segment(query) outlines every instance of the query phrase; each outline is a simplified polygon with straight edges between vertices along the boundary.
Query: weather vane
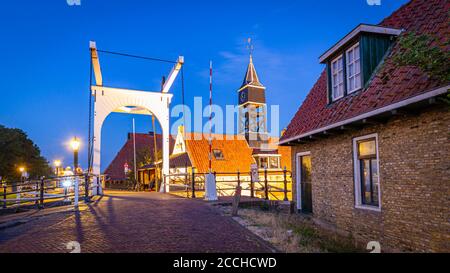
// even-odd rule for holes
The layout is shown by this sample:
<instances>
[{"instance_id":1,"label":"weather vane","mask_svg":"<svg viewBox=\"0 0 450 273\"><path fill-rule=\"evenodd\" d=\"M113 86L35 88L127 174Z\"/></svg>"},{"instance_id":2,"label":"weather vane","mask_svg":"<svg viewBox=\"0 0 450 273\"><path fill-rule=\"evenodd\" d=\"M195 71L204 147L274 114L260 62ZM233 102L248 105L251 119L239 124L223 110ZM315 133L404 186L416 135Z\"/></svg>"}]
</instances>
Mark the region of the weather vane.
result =
<instances>
[{"instance_id":1,"label":"weather vane","mask_svg":"<svg viewBox=\"0 0 450 273\"><path fill-rule=\"evenodd\" d=\"M254 49L254 45L252 43L252 39L250 38L248 38L247 43L247 48L249 51L249 55L252 56Z\"/></svg>"}]
</instances>

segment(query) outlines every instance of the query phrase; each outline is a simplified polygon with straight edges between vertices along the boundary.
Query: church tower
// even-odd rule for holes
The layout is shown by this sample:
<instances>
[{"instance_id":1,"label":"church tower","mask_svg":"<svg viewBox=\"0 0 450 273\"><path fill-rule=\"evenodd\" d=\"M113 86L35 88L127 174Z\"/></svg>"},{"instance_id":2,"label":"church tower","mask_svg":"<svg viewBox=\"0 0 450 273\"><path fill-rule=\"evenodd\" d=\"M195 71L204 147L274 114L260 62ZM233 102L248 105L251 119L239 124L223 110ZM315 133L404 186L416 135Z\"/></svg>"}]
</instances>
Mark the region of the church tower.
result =
<instances>
[{"instance_id":1,"label":"church tower","mask_svg":"<svg viewBox=\"0 0 450 273\"><path fill-rule=\"evenodd\" d=\"M250 58L249 63L243 83L238 92L239 118L239 133L245 135L250 147L258 149L267 142L268 133L267 135L266 107L265 88L260 82L253 62L252 53L250 53Z\"/></svg>"}]
</instances>

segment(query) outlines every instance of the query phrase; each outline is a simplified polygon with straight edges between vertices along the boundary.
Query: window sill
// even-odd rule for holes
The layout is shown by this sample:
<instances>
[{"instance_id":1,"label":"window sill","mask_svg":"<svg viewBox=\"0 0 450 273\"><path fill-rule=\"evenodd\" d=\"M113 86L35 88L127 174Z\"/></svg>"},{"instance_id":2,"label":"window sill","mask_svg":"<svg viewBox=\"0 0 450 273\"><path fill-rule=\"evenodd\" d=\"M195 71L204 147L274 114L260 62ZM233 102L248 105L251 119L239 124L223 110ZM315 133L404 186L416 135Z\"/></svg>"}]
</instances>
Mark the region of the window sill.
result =
<instances>
[{"instance_id":1,"label":"window sill","mask_svg":"<svg viewBox=\"0 0 450 273\"><path fill-rule=\"evenodd\" d=\"M355 208L358 209L363 210L367 210L377 212L381 212L381 207L377 207L362 205L355 205Z\"/></svg>"},{"instance_id":2,"label":"window sill","mask_svg":"<svg viewBox=\"0 0 450 273\"><path fill-rule=\"evenodd\" d=\"M344 96L334 99L331 98L331 101L328 102L327 106L330 107L344 99L350 97L350 96L354 96L359 95L359 93L366 89L363 89L362 87L358 89L353 90L355 91L347 92Z\"/></svg>"},{"instance_id":3,"label":"window sill","mask_svg":"<svg viewBox=\"0 0 450 273\"><path fill-rule=\"evenodd\" d=\"M348 95L355 93L361 90L363 88L361 87L358 88L351 91L348 91L347 94Z\"/></svg>"},{"instance_id":4,"label":"window sill","mask_svg":"<svg viewBox=\"0 0 450 273\"><path fill-rule=\"evenodd\" d=\"M346 96L344 95L334 98L331 98L331 103L338 101Z\"/></svg>"}]
</instances>

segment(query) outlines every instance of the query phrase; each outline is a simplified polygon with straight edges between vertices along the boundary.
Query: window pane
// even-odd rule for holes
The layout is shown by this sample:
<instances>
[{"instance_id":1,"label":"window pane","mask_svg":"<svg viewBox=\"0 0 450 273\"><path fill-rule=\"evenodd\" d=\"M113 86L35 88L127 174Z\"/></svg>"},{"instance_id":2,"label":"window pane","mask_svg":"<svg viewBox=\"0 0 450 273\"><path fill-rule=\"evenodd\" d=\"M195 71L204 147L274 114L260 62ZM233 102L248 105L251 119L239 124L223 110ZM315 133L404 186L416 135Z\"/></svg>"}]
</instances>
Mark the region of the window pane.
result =
<instances>
[{"instance_id":1,"label":"window pane","mask_svg":"<svg viewBox=\"0 0 450 273\"><path fill-rule=\"evenodd\" d=\"M360 88L361 86L361 81L360 74L357 74L355 77L355 88Z\"/></svg>"},{"instance_id":2,"label":"window pane","mask_svg":"<svg viewBox=\"0 0 450 273\"><path fill-rule=\"evenodd\" d=\"M260 162L259 167L262 168L268 168L268 158L266 157L261 157L259 161Z\"/></svg>"},{"instance_id":3,"label":"window pane","mask_svg":"<svg viewBox=\"0 0 450 273\"><path fill-rule=\"evenodd\" d=\"M354 90L355 88L355 78L351 78L350 81L350 90Z\"/></svg>"},{"instance_id":4,"label":"window pane","mask_svg":"<svg viewBox=\"0 0 450 273\"><path fill-rule=\"evenodd\" d=\"M333 100L339 98L343 95L343 86L344 78L343 61L343 57L341 56L333 62L331 66L332 80L331 87L332 85L332 98Z\"/></svg>"},{"instance_id":5,"label":"window pane","mask_svg":"<svg viewBox=\"0 0 450 273\"><path fill-rule=\"evenodd\" d=\"M279 168L279 164L278 157L270 157L270 167L268 168L275 169Z\"/></svg>"},{"instance_id":6,"label":"window pane","mask_svg":"<svg viewBox=\"0 0 450 273\"><path fill-rule=\"evenodd\" d=\"M374 205L378 206L378 192L379 188L378 181L378 163L376 159L372 159L371 161L372 181L372 193L373 199L371 203Z\"/></svg>"},{"instance_id":7,"label":"window pane","mask_svg":"<svg viewBox=\"0 0 450 273\"><path fill-rule=\"evenodd\" d=\"M359 45L355 47L354 50L355 59L359 59L360 57Z\"/></svg>"},{"instance_id":8,"label":"window pane","mask_svg":"<svg viewBox=\"0 0 450 273\"><path fill-rule=\"evenodd\" d=\"M359 142L358 147L359 151L359 155L362 156L376 155L376 145L375 140L369 140L371 141L367 141Z\"/></svg>"},{"instance_id":9,"label":"window pane","mask_svg":"<svg viewBox=\"0 0 450 273\"><path fill-rule=\"evenodd\" d=\"M371 190L370 177L371 179L370 170L370 160L362 160L360 161L361 169L361 190L362 204L370 204L371 202Z\"/></svg>"},{"instance_id":10,"label":"window pane","mask_svg":"<svg viewBox=\"0 0 450 273\"><path fill-rule=\"evenodd\" d=\"M361 88L360 78L360 66L359 45L352 49L347 52L347 74L348 92L351 92Z\"/></svg>"}]
</instances>

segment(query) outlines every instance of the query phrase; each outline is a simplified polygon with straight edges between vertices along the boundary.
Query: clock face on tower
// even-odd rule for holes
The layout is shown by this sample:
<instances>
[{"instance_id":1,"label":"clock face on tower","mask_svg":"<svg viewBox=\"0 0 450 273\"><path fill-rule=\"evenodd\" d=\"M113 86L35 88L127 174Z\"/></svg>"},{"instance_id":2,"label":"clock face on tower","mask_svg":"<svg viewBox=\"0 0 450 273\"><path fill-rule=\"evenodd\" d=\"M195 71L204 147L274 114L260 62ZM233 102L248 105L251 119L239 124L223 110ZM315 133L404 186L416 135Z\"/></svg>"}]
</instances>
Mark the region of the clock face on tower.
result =
<instances>
[{"instance_id":1,"label":"clock face on tower","mask_svg":"<svg viewBox=\"0 0 450 273\"><path fill-rule=\"evenodd\" d=\"M243 103L247 102L247 90L244 90L240 92L239 97L239 104L243 104Z\"/></svg>"}]
</instances>

